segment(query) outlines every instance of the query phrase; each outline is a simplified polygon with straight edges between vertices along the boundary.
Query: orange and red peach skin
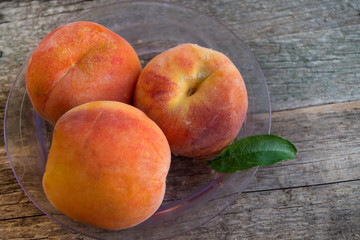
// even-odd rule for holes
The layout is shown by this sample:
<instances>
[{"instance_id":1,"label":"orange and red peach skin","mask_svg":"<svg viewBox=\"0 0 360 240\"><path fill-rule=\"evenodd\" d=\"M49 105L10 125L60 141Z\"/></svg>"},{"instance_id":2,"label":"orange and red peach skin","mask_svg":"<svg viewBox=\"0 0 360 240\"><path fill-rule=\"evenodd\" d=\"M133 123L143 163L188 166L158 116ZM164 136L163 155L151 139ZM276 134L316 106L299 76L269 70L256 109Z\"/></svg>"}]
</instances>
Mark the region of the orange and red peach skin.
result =
<instances>
[{"instance_id":1,"label":"orange and red peach skin","mask_svg":"<svg viewBox=\"0 0 360 240\"><path fill-rule=\"evenodd\" d=\"M237 135L244 121L247 112L248 102L246 88L241 74L229 58L219 52L192 44L183 44L166 51L153 58L145 67L139 77L135 91L134 105L143 111L158 124L165 134L169 142L172 153L189 157L200 158L208 157L217 154L232 142Z\"/></svg>"},{"instance_id":2,"label":"orange and red peach skin","mask_svg":"<svg viewBox=\"0 0 360 240\"><path fill-rule=\"evenodd\" d=\"M43 188L50 202L59 210L73 219L97 227L112 230L124 229L139 224L151 216L162 203L165 191L166 177L169 170L171 156L168 142L160 128L141 111L129 105L118 102L108 101L97 101L78 106L65 113L58 121L55 126L52 143L43 180Z\"/></svg>"},{"instance_id":3,"label":"orange and red peach skin","mask_svg":"<svg viewBox=\"0 0 360 240\"><path fill-rule=\"evenodd\" d=\"M61 26L50 33L42 40L34 50L29 61L26 77L27 92L34 107L39 115L54 125L58 118L67 111L74 107L87 102L101 100L109 100L118 101L126 103L132 103L134 89L139 75L141 71L141 67L139 59L135 51L127 41L115 33L101 25L90 22L75 22Z\"/></svg>"}]
</instances>

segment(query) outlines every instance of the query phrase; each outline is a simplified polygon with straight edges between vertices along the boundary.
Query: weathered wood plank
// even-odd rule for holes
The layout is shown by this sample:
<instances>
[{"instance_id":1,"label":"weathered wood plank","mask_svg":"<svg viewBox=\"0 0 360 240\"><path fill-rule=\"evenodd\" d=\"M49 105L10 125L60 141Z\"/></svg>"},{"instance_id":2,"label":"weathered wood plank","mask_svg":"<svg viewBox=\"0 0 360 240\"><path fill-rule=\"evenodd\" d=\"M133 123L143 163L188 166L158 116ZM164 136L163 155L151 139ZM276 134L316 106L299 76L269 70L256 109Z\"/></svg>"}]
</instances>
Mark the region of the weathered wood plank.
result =
<instances>
[{"instance_id":1,"label":"weathered wood plank","mask_svg":"<svg viewBox=\"0 0 360 240\"><path fill-rule=\"evenodd\" d=\"M360 131L360 122L358 121L360 114L360 100L355 102L335 104L279 112L275 112L272 117L272 133L282 136L289 139L294 142L298 149L297 160L283 162L267 167L261 167L246 191L257 191L313 185L328 183L341 182L360 178L360 166L359 162L360 156L360 141L358 134ZM0 172L0 185L7 185L1 189L5 193L5 189L10 192L12 186L16 185L15 178L7 176L13 174L6 158L5 150L3 150L0 156L2 156ZM176 176L171 174L171 183L177 184L188 178L189 173L195 174L196 170L201 174L206 174L207 170L203 171L196 166L191 169L177 169ZM188 191L185 189L192 189L192 186L188 186L177 185L178 188L183 189L177 191ZM203 166L202 162L199 162L199 167ZM286 122L286 129L282 126ZM196 161L188 165L195 165ZM169 190L174 190L170 186Z\"/></svg>"},{"instance_id":2,"label":"weathered wood plank","mask_svg":"<svg viewBox=\"0 0 360 240\"><path fill-rule=\"evenodd\" d=\"M360 62L355 60L360 58L359 44L360 40L360 1L278 1L233 1L225 3L221 1L211 2L203 2L201 9L211 9L208 13L216 16L227 25L247 43L257 58L267 79L274 110L289 109L327 103L357 100L360 90L360 72L354 73L353 69L360 69Z\"/></svg>"},{"instance_id":3,"label":"weathered wood plank","mask_svg":"<svg viewBox=\"0 0 360 240\"><path fill-rule=\"evenodd\" d=\"M5 147L1 147L0 150L0 193L1 194L4 192L2 191L5 186L13 184L17 182L11 169L6 153ZM4 140L2 139L1 139L2 141ZM3 143L2 146L4 146Z\"/></svg>"},{"instance_id":4,"label":"weathered wood plank","mask_svg":"<svg viewBox=\"0 0 360 240\"><path fill-rule=\"evenodd\" d=\"M217 0L212 1L168 0L173 2L194 8L218 18L243 39L257 57L267 79L275 112L273 116L272 132L290 139L298 146L299 152L296 160L261 168L245 193L224 213L208 224L177 239L355 239L360 239L359 227L359 158L359 126L360 58L359 46L360 38L360 1L308 1L304 0L296 1L273 0L269 1L247 1ZM3 119L6 99L12 83L20 66L30 52L41 39L56 26L84 10L88 10L109 1L0 1L0 119ZM22 191L11 171L4 148L0 147L0 239L86 239L60 226L41 213ZM321 105L349 101L353 103ZM4 146L4 140L0 137L0 145ZM0 131L4 131L2 123ZM296 109L291 111L280 110Z\"/></svg>"},{"instance_id":5,"label":"weathered wood plank","mask_svg":"<svg viewBox=\"0 0 360 240\"><path fill-rule=\"evenodd\" d=\"M174 239L180 240L185 239L260 239L264 238L269 239L360 239L360 233L360 201L360 180L342 183L321 185L308 187L283 190L254 192L245 193L230 207L224 212L208 223L192 231ZM6 239L87 239L64 228L52 221L46 216L27 217L10 219L6 221L0 221L0 236Z\"/></svg>"},{"instance_id":6,"label":"weathered wood plank","mask_svg":"<svg viewBox=\"0 0 360 240\"><path fill-rule=\"evenodd\" d=\"M315 2L301 1L292 2L286 1L269 1L265 2L247 1L194 1L184 0L177 3L195 8L219 19L227 25L245 41L258 59L268 81L274 110L297 108L326 103L341 102L356 100L360 90L359 73L351 70L360 67L359 59L360 55L358 44L360 40L360 13L359 1L319 1ZM0 79L5 82L2 97L6 95L11 82L14 78L19 67L29 53L44 36L59 24L83 11L100 5L106 1L95 2L91 1L69 1L64 4L59 0L49 2L5 2L0 4L0 34L0 50L3 54L0 60L0 71L5 73Z\"/></svg>"},{"instance_id":7,"label":"weathered wood plank","mask_svg":"<svg viewBox=\"0 0 360 240\"><path fill-rule=\"evenodd\" d=\"M334 103L355 100L359 100L360 84L360 72L353 69L360 69L360 62L356 59L360 59L359 41L360 43L360 25L351 25L329 30L319 30L314 32L298 34L286 36L255 40L249 44L254 53L257 57L263 70L268 82L270 94L273 105L273 110L277 110L290 109L327 103Z\"/></svg>"},{"instance_id":8,"label":"weathered wood plank","mask_svg":"<svg viewBox=\"0 0 360 240\"><path fill-rule=\"evenodd\" d=\"M38 239L36 240L45 239L60 239L64 240L86 239L91 239L82 236L71 231L49 219L45 214L40 216L36 215L36 216L20 218L6 220L6 228L0 228L0 239L6 240L15 239ZM4 223L0 220L0 227Z\"/></svg>"},{"instance_id":9,"label":"weathered wood plank","mask_svg":"<svg viewBox=\"0 0 360 240\"><path fill-rule=\"evenodd\" d=\"M335 28L353 25L358 25L360 5L359 1L345 1L335 0L329 1L325 0L311 1L306 0L294 1L279 0L265 1L255 1L251 0L243 1L225 1L219 0L198 2L189 0L180 2L184 5L195 8L208 14L218 18L236 32L246 42L256 39L264 39L296 34L301 34L323 30L330 30Z\"/></svg>"},{"instance_id":10,"label":"weathered wood plank","mask_svg":"<svg viewBox=\"0 0 360 240\"><path fill-rule=\"evenodd\" d=\"M227 240L234 239L302 239L360 239L360 181L350 182L301 188L296 188L285 190L268 191L248 193L243 194L231 207L212 221L205 225L177 239L222 239Z\"/></svg>"},{"instance_id":11,"label":"weathered wood plank","mask_svg":"<svg viewBox=\"0 0 360 240\"><path fill-rule=\"evenodd\" d=\"M300 187L330 185L331 183L351 181L355 179L359 180L360 166L359 162L360 156L360 149L355 147L360 145L360 140L358 136L360 128L360 122L358 121L360 114L360 102L344 103L313 107L288 111L276 112L273 115L273 132L290 139L296 144L299 150L297 160L284 162L271 166L261 168L251 183L245 194L249 194L259 192L271 192L271 190L277 190L285 189L285 191ZM41 215L41 213L24 194L13 177L10 177L6 174L12 174L4 152L2 151L0 165L0 179L6 187L1 186L2 196L0 203L0 210L3 214L0 220L3 220L15 218L27 218L32 216ZM327 129L332 129L331 133L323 134ZM281 123L287 123L287 127L283 128ZM353 183L359 186L359 181Z\"/></svg>"},{"instance_id":12,"label":"weathered wood plank","mask_svg":"<svg viewBox=\"0 0 360 240\"><path fill-rule=\"evenodd\" d=\"M272 116L272 133L282 136L291 140L297 146L298 150L296 160L282 162L272 166L265 167L261 167L253 180L247 190L250 191L283 188L330 183L355 179L360 179L360 140L359 136L360 128L360 101L353 102L325 105L287 111L275 112Z\"/></svg>"}]
</instances>

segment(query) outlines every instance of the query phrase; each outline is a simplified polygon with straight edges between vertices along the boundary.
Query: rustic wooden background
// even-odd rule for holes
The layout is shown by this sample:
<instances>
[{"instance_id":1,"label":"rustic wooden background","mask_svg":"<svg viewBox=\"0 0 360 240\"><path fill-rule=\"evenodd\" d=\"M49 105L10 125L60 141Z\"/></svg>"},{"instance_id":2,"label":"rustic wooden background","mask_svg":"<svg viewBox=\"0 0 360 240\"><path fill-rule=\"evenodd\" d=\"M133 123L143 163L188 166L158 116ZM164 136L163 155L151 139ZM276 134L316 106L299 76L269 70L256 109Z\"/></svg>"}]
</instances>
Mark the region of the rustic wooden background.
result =
<instances>
[{"instance_id":1,"label":"rustic wooden background","mask_svg":"<svg viewBox=\"0 0 360 240\"><path fill-rule=\"evenodd\" d=\"M174 239L360 239L360 1L321 0L315 1L300 0L296 1L274 0L262 1L248 0L244 1L230 0L199 1L187 0L167 0L197 9L220 20L241 37L258 59L267 79L272 102L272 132L294 141L299 151L296 160L260 168L247 190L224 212L213 220L197 229ZM77 1L0 1L0 117L2 122L7 97L18 70L28 54L45 35L61 23L81 12L113 1ZM12 172L6 154L3 137L0 141L0 239L87 239L68 230L49 219L23 193Z\"/></svg>"}]
</instances>

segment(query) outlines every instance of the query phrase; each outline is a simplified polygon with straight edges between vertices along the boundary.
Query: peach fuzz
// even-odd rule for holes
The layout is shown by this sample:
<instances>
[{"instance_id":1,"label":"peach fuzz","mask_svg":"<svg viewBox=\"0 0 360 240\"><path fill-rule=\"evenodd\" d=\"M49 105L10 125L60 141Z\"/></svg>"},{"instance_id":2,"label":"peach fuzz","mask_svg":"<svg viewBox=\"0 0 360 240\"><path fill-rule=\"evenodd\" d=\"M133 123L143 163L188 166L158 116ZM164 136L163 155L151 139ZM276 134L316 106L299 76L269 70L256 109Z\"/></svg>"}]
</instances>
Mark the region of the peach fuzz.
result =
<instances>
[{"instance_id":1,"label":"peach fuzz","mask_svg":"<svg viewBox=\"0 0 360 240\"><path fill-rule=\"evenodd\" d=\"M221 151L235 139L242 125L246 115L248 104L246 88L240 72L227 56L219 52L193 44L182 44L166 51L153 58L145 67L139 77L135 91L134 105L143 111L158 124L168 139L173 154L196 158L203 158L215 155Z\"/></svg>"},{"instance_id":2,"label":"peach fuzz","mask_svg":"<svg viewBox=\"0 0 360 240\"><path fill-rule=\"evenodd\" d=\"M34 50L29 61L26 76L26 85L28 94L33 105L38 114L51 123L55 124L58 118L67 111L74 107L87 102L99 100L107 100L120 101L126 103L132 103L134 90L137 79L141 71L141 67L139 59L135 51L127 41L115 33L101 25L91 22L75 22L61 26L50 33L42 40Z\"/></svg>"},{"instance_id":3,"label":"peach fuzz","mask_svg":"<svg viewBox=\"0 0 360 240\"><path fill-rule=\"evenodd\" d=\"M100 228L112 230L124 229L139 224L151 216L162 203L165 191L166 177L169 170L171 155L169 146L166 138L158 126L141 111L127 104L111 101L97 101L81 105L72 109L63 115L55 125L52 142L43 179L44 192L51 203L59 210L74 220Z\"/></svg>"}]
</instances>

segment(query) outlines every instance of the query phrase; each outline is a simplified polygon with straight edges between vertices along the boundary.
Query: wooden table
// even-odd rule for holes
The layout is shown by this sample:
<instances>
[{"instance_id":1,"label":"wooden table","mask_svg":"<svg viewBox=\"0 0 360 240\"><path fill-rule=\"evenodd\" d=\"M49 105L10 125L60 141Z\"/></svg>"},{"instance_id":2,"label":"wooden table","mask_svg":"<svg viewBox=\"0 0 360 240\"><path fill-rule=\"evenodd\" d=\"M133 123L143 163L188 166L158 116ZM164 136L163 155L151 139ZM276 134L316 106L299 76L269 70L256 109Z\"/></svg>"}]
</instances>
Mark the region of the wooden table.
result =
<instances>
[{"instance_id":1,"label":"wooden table","mask_svg":"<svg viewBox=\"0 0 360 240\"><path fill-rule=\"evenodd\" d=\"M211 221L197 229L174 239L356 239L360 239L360 1L321 0L315 1L283 1L279 0L259 1L218 0L214 1L170 0L183 5L195 8L222 21L245 41L258 60L267 79L272 102L272 133L280 135L293 141L299 150L296 160L284 162L268 167L261 167L248 188L227 210ZM5 1L0 4L0 116L3 121L7 97L18 70L28 54L45 35L61 23L83 11L88 10L108 2L104 1L53 1L49 2L29 1ZM0 143L0 239L86 239L52 221L38 209L24 194L15 178L8 161L2 137Z\"/></svg>"}]
</instances>

